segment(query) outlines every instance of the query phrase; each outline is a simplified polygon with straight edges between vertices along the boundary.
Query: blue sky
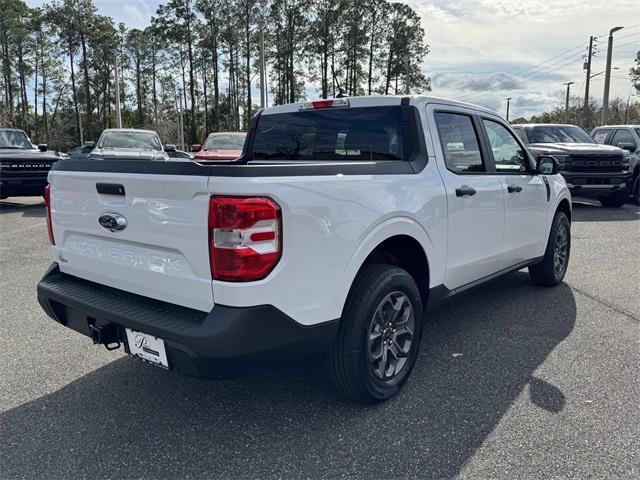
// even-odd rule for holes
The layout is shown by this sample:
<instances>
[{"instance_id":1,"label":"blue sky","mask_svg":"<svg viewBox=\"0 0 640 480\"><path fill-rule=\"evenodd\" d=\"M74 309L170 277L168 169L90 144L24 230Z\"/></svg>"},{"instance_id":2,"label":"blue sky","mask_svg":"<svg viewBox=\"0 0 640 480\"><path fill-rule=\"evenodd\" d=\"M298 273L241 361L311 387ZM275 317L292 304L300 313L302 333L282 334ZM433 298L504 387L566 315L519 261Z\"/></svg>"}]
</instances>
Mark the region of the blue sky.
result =
<instances>
[{"instance_id":1,"label":"blue sky","mask_svg":"<svg viewBox=\"0 0 640 480\"><path fill-rule=\"evenodd\" d=\"M433 79L433 95L460 99L490 107L504 114L506 97L513 97L510 117L529 116L562 103L563 83L573 81L572 93L584 94L583 60L590 34L599 37L599 52L593 61L592 74L604 70L608 30L619 25L627 27L615 35L613 66L618 67L612 80L611 95L627 98L631 91L627 74L640 47L640 0L409 0L404 2L412 6L421 16L431 52L424 60L423 71ZM144 27L161 2L157 0L94 0L99 12L131 27ZM593 98L602 99L604 75L592 78L591 91ZM43 0L26 0L31 6L43 4ZM560 54L556 58L536 68L532 67ZM308 91L312 96L315 89L311 85Z\"/></svg>"}]
</instances>

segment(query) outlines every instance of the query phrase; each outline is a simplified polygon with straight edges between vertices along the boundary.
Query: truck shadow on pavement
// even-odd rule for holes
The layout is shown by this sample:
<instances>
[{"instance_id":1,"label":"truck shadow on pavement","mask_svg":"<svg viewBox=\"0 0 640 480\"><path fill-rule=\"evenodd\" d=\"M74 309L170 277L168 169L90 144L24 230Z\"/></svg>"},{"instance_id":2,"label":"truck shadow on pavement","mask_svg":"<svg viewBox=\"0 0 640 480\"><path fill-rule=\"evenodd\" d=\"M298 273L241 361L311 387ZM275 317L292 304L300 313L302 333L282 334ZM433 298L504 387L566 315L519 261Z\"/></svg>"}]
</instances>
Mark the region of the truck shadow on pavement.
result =
<instances>
[{"instance_id":1,"label":"truck shadow on pavement","mask_svg":"<svg viewBox=\"0 0 640 480\"><path fill-rule=\"evenodd\" d=\"M358 406L333 393L319 360L299 362L288 368L220 382L204 382L168 373L128 358L119 359L69 384L55 392L0 415L0 477L189 478L289 478L348 477L369 478L414 477L439 479L453 477L462 469L520 395L527 395L533 404L554 414L562 410L566 401L561 390L534 376L535 370L575 327L576 305L572 291L565 285L549 289L532 287L525 272L517 272L459 298L428 314L420 358L412 377L399 396L380 406Z\"/></svg>"},{"instance_id":2,"label":"truck shadow on pavement","mask_svg":"<svg viewBox=\"0 0 640 480\"><path fill-rule=\"evenodd\" d=\"M640 221L640 206L628 203L619 208L606 208L599 205L581 201L574 201L572 207L572 222L622 221Z\"/></svg>"},{"instance_id":3,"label":"truck shadow on pavement","mask_svg":"<svg viewBox=\"0 0 640 480\"><path fill-rule=\"evenodd\" d=\"M0 202L0 215L3 214L21 212L23 217L33 217L46 218L46 210L44 202L36 203L16 203L5 200Z\"/></svg>"}]
</instances>

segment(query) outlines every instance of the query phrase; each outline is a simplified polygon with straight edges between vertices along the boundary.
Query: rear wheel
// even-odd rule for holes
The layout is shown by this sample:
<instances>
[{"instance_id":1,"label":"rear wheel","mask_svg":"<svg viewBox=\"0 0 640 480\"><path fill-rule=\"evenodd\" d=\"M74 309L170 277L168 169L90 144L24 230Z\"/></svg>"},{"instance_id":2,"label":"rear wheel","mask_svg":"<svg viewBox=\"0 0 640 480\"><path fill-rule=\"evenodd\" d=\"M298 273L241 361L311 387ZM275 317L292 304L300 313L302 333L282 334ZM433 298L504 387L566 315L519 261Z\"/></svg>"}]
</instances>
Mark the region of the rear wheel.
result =
<instances>
[{"instance_id":1,"label":"rear wheel","mask_svg":"<svg viewBox=\"0 0 640 480\"><path fill-rule=\"evenodd\" d=\"M366 264L357 276L345 306L337 339L329 355L328 368L330 378L335 387L342 393L353 400L369 403L381 402L388 399L397 393L407 380L416 362L421 340L423 309L419 292L414 279L403 269L393 266L381 264Z\"/></svg>"},{"instance_id":2,"label":"rear wheel","mask_svg":"<svg viewBox=\"0 0 640 480\"><path fill-rule=\"evenodd\" d=\"M628 193L626 189L624 189L608 195L600 197L599 200L602 206L610 208L618 208L622 206L626 203L628 197Z\"/></svg>"},{"instance_id":3,"label":"rear wheel","mask_svg":"<svg viewBox=\"0 0 640 480\"><path fill-rule=\"evenodd\" d=\"M561 212L556 212L552 225L547 245L543 259L540 263L529 267L529 274L531 279L535 284L543 286L554 286L560 284L565 276L569 261L570 255L571 240L570 231L570 223L565 213Z\"/></svg>"}]
</instances>

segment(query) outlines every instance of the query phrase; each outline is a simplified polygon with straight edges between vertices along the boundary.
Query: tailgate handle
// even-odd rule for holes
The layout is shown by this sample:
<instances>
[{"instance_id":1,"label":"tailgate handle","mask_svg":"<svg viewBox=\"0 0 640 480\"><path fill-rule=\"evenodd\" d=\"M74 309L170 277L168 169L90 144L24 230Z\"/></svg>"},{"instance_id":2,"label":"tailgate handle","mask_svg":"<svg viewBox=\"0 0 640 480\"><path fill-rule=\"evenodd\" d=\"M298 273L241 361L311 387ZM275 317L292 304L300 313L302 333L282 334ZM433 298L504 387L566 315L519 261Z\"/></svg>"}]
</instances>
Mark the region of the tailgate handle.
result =
<instances>
[{"instance_id":1,"label":"tailgate handle","mask_svg":"<svg viewBox=\"0 0 640 480\"><path fill-rule=\"evenodd\" d=\"M125 196L125 190L124 186L120 184L102 183L96 183L96 189L99 194Z\"/></svg>"}]
</instances>

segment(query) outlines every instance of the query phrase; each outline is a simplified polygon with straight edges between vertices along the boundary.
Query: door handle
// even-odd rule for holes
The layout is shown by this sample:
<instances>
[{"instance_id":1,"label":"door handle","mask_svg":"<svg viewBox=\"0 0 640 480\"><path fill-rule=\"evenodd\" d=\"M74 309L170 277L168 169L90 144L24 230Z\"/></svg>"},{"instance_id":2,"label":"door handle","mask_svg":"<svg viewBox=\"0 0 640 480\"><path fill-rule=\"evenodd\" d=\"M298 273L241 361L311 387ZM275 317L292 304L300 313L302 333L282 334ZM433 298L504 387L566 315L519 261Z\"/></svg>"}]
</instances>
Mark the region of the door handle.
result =
<instances>
[{"instance_id":1,"label":"door handle","mask_svg":"<svg viewBox=\"0 0 640 480\"><path fill-rule=\"evenodd\" d=\"M507 188L508 192L511 193L515 193L520 192L523 190L522 186L518 185L509 185Z\"/></svg>"},{"instance_id":2,"label":"door handle","mask_svg":"<svg viewBox=\"0 0 640 480\"><path fill-rule=\"evenodd\" d=\"M463 186L456 188L456 195L457 197L468 196L472 196L476 194L476 190L473 188L465 185L461 185Z\"/></svg>"}]
</instances>

